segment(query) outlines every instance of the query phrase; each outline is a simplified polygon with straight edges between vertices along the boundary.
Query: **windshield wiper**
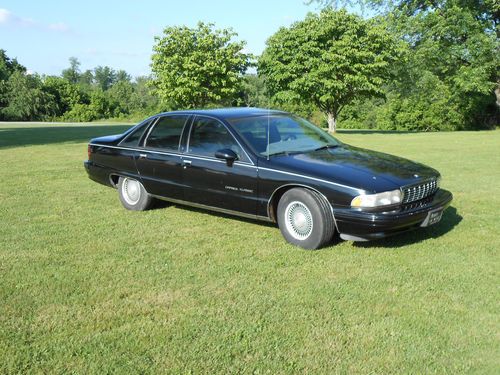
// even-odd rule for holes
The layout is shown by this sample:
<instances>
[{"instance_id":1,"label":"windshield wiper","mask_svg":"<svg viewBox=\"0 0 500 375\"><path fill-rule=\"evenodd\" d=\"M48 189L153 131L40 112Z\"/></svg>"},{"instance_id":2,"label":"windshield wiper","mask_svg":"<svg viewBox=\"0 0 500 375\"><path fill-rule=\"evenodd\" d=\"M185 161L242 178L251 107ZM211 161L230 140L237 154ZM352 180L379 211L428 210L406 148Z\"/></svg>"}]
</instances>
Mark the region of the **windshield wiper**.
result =
<instances>
[{"instance_id":1,"label":"windshield wiper","mask_svg":"<svg viewBox=\"0 0 500 375\"><path fill-rule=\"evenodd\" d=\"M302 150L300 151L296 150L294 151L281 151L273 153L268 154L267 156L273 156L284 155L288 156L290 155L302 153L307 151L306 150Z\"/></svg>"},{"instance_id":2,"label":"windshield wiper","mask_svg":"<svg viewBox=\"0 0 500 375\"><path fill-rule=\"evenodd\" d=\"M328 144L324 145L313 150L316 151L317 151L325 149L335 148L339 146L340 145L334 144Z\"/></svg>"}]
</instances>

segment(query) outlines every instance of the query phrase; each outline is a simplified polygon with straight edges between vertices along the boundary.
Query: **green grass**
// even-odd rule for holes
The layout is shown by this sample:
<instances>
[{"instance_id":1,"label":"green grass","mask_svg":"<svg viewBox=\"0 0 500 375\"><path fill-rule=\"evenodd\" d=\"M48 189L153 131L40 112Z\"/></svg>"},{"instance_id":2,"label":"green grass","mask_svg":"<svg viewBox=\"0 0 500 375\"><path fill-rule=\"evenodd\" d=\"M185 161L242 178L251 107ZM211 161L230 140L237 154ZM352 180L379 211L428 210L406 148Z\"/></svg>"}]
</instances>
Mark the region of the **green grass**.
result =
<instances>
[{"instance_id":1,"label":"green grass","mask_svg":"<svg viewBox=\"0 0 500 375\"><path fill-rule=\"evenodd\" d=\"M346 132L338 135L343 142L387 152L426 163L442 171L444 187L454 192L455 199L439 225L381 241L360 244L341 242L319 251L305 251L286 244L275 226L174 206L138 213L122 209L115 190L98 185L87 178L81 162L86 158L86 141L93 136L122 132L127 126L1 124L0 135L0 373L350 373L450 373L473 373L496 374L500 372L500 295L499 291L500 207L500 131L420 134L361 132Z\"/></svg>"}]
</instances>

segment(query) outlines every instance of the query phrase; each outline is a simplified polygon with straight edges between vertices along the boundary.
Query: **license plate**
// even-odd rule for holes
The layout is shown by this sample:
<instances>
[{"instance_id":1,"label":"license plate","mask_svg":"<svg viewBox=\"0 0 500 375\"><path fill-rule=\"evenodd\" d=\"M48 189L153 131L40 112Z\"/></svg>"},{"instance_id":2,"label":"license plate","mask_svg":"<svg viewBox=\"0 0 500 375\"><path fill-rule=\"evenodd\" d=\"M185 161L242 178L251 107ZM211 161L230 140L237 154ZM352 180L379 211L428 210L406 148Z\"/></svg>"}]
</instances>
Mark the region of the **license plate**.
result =
<instances>
[{"instance_id":1,"label":"license plate","mask_svg":"<svg viewBox=\"0 0 500 375\"><path fill-rule=\"evenodd\" d=\"M441 220L443 212L443 209L437 209L439 210L430 211L421 226L426 227L424 226L429 226L437 223Z\"/></svg>"}]
</instances>

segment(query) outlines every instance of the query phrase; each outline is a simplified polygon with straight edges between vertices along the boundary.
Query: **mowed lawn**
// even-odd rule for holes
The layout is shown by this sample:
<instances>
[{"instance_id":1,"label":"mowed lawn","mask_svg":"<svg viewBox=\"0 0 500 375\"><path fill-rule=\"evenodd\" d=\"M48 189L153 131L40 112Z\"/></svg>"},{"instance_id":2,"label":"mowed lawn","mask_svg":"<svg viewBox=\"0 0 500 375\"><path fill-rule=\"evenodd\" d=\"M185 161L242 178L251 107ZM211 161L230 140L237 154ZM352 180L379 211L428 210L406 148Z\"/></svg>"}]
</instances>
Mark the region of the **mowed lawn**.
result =
<instances>
[{"instance_id":1,"label":"mowed lawn","mask_svg":"<svg viewBox=\"0 0 500 375\"><path fill-rule=\"evenodd\" d=\"M129 126L0 124L0 373L8 373L271 373L377 373L500 374L500 131L418 134L400 133L346 132L337 135L343 142L399 155L431 165L443 174L442 186L454 193L454 200L438 226L367 244L341 241L319 251L306 251L286 244L276 226L170 205L147 212L131 212L121 208L116 191L88 180L82 163L86 156L86 141L93 136L120 133Z\"/></svg>"}]
</instances>

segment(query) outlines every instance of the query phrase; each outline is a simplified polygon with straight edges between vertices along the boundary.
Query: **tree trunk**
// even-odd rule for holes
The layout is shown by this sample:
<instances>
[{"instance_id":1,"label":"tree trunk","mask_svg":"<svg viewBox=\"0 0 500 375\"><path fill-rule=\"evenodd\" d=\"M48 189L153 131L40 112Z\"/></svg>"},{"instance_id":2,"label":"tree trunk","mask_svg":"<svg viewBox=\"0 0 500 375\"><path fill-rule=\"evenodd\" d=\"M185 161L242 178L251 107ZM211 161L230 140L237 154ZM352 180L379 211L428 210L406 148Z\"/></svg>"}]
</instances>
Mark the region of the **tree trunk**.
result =
<instances>
[{"instance_id":1,"label":"tree trunk","mask_svg":"<svg viewBox=\"0 0 500 375\"><path fill-rule=\"evenodd\" d=\"M328 129L330 133L335 133L336 131L336 123L337 121L336 116L334 113L330 112L327 113Z\"/></svg>"}]
</instances>

